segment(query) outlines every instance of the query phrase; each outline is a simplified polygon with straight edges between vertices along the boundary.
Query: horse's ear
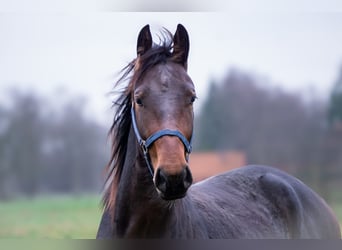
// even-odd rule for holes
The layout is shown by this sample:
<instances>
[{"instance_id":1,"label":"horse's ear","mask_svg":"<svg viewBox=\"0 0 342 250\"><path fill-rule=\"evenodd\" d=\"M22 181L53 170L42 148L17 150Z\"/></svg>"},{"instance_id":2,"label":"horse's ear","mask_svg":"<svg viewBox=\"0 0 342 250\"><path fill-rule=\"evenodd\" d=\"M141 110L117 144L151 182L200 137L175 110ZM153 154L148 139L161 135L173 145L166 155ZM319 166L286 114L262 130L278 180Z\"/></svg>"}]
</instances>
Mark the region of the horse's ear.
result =
<instances>
[{"instance_id":1,"label":"horse's ear","mask_svg":"<svg viewBox=\"0 0 342 250\"><path fill-rule=\"evenodd\" d=\"M187 32L184 26L178 23L177 28L173 40L174 44L173 49L173 54L172 56L174 61L181 64L187 69L187 62L189 51L189 37Z\"/></svg>"},{"instance_id":2,"label":"horse's ear","mask_svg":"<svg viewBox=\"0 0 342 250\"><path fill-rule=\"evenodd\" d=\"M149 25L145 25L141 30L138 36L137 43L137 55L140 56L142 55L148 50L152 47L152 38Z\"/></svg>"}]
</instances>

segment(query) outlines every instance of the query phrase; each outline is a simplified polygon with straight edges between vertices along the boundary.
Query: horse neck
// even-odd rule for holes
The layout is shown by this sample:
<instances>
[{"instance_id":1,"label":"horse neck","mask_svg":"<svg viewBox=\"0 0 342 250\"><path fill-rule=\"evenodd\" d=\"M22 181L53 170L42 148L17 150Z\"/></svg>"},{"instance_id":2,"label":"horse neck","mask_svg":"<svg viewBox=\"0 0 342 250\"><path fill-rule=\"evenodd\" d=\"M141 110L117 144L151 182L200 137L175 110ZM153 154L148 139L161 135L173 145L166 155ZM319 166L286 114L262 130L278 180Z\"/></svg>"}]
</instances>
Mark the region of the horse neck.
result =
<instances>
[{"instance_id":1,"label":"horse neck","mask_svg":"<svg viewBox=\"0 0 342 250\"><path fill-rule=\"evenodd\" d=\"M188 197L174 201L166 201L160 198L154 186L154 184L136 140L134 133L131 128L128 140L127 153L123 170L117 189L117 193L115 205L114 224L116 228L117 237L132 237L136 238L143 237L158 237L172 234L168 230L169 224L178 225L179 229L174 228L178 233L185 224L190 223L189 218L191 217L185 213L191 213L191 209L187 209L189 202Z\"/></svg>"}]
</instances>

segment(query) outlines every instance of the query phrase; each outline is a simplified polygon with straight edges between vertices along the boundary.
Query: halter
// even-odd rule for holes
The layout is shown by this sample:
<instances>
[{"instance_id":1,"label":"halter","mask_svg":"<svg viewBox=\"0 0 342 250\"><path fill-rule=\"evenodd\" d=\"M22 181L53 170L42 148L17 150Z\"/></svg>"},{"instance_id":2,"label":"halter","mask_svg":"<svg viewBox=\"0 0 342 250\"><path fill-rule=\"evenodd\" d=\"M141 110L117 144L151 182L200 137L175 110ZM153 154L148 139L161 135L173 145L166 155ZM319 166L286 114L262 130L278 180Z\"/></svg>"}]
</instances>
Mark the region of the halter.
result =
<instances>
[{"instance_id":1,"label":"halter","mask_svg":"<svg viewBox=\"0 0 342 250\"><path fill-rule=\"evenodd\" d=\"M154 170L150 161L149 151L148 153L150 147L155 141L164 136L175 136L179 138L183 144L185 149L186 155L186 160L188 163L189 154L191 153L192 149L191 143L192 139L192 135L190 141L190 143L186 138L180 131L167 129L160 130L156 132L150 136L145 140L143 140L140 134L137 126L134 108L134 106L132 103L131 111L132 125L138 142L143 151L144 157L145 160L150 173L153 178L154 174Z\"/></svg>"}]
</instances>

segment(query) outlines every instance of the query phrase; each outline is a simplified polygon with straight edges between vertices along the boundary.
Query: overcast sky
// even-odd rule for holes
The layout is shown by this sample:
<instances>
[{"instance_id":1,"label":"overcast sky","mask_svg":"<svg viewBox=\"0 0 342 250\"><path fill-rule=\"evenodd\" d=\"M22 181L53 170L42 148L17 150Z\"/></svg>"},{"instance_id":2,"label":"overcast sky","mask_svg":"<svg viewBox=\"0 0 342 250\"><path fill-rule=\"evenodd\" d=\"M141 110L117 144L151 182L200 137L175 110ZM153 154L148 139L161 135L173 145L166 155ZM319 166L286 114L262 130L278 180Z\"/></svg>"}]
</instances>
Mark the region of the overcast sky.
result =
<instances>
[{"instance_id":1,"label":"overcast sky","mask_svg":"<svg viewBox=\"0 0 342 250\"><path fill-rule=\"evenodd\" d=\"M111 121L112 117L108 116L111 99L107 94L111 91L116 74L128 62L135 57L136 40L139 31L147 23L151 24L152 31L156 32L163 26L174 32L178 23L182 23L188 30L190 37L189 74L195 83L199 98L204 100L209 80L222 78L225 72L232 67L247 71L264 77L273 84L290 91L303 93L313 86L321 97L327 96L342 64L342 12L322 11L309 12L305 11L295 12L288 11L266 12L244 12L190 13L183 12L175 13L155 12L151 13L87 12L0 12L0 97L5 98L5 90L10 86L16 86L25 89L34 89L40 93L49 95L57 101L58 96L52 94L61 86L65 86L71 93L89 96L89 109L95 116L103 121Z\"/></svg>"}]
</instances>

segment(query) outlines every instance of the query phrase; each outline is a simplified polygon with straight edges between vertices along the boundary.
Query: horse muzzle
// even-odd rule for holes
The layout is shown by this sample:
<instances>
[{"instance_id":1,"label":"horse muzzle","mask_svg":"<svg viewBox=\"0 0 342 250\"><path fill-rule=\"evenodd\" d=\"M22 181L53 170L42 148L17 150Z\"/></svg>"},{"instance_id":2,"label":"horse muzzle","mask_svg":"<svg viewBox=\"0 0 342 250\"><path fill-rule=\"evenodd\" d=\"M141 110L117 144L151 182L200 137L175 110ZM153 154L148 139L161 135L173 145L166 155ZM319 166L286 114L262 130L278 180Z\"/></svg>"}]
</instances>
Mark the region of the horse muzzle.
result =
<instances>
[{"instance_id":1,"label":"horse muzzle","mask_svg":"<svg viewBox=\"0 0 342 250\"><path fill-rule=\"evenodd\" d=\"M155 186L161 198L165 200L173 200L182 198L185 196L188 189L191 185L193 181L192 175L187 165L180 173L174 174L169 174L165 171L164 171L162 166L159 166L155 174L154 181Z\"/></svg>"}]
</instances>

